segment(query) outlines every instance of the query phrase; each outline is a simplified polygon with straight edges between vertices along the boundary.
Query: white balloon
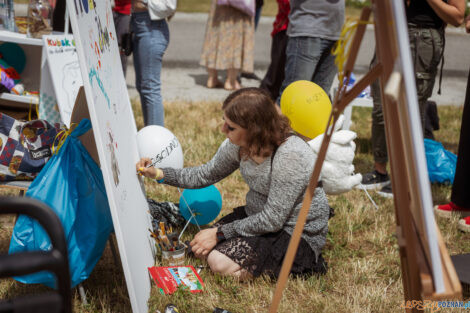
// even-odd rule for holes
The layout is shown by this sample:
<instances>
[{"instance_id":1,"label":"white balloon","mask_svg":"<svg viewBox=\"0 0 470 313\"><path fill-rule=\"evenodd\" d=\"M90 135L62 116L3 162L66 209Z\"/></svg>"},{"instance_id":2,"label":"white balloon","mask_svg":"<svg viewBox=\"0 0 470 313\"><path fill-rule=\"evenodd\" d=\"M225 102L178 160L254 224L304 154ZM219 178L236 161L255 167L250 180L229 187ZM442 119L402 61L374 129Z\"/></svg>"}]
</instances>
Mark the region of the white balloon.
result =
<instances>
[{"instance_id":1,"label":"white balloon","mask_svg":"<svg viewBox=\"0 0 470 313\"><path fill-rule=\"evenodd\" d=\"M170 167L175 168L183 168L183 153L180 142L178 140L171 131L161 126L153 125L143 127L137 134L137 140L138 150L141 158L146 157L151 159L155 167L160 168Z\"/></svg>"}]
</instances>

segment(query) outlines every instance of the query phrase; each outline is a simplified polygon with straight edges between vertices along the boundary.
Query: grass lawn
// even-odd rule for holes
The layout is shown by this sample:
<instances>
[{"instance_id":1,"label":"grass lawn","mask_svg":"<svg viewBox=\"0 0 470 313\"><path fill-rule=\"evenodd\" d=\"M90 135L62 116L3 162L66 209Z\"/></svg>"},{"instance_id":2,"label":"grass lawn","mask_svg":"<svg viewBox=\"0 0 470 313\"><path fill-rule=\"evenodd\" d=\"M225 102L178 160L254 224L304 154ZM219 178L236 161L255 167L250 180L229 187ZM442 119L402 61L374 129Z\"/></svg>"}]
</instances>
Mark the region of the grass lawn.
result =
<instances>
[{"instance_id":1,"label":"grass lawn","mask_svg":"<svg viewBox=\"0 0 470 313\"><path fill-rule=\"evenodd\" d=\"M354 190L341 196L329 196L330 205L334 207L336 214L330 221L327 242L323 254L329 265L329 271L325 276L290 279L281 302L279 312L309 313L314 312L400 312L403 294L397 242L395 235L395 224L393 200L383 199L372 192L372 196L379 206L379 210L374 209L362 190ZM255 312L267 312L276 283L263 277L250 282L242 282L210 273L207 269L203 269L201 275L206 285L204 293L195 295L182 291L172 295L160 295L154 285L149 303L149 312L162 311L165 305L170 302L176 304L182 313L211 313L215 307L225 308L233 313ZM166 126L173 131L183 145L185 166L194 166L209 160L224 137L219 131L221 120L220 103L198 102L174 102L165 104L166 116ZM100 312L127 313L131 311L122 268L115 265L108 246L103 257L88 280L83 283L88 299L88 305L82 305L77 290L74 290L74 312ZM369 139L370 135L370 108L354 108L352 129L358 133L355 165L358 172L368 171L373 163ZM456 153L462 107L439 107L441 130L436 132L437 140L443 142L447 149ZM243 204L247 188L238 171L217 185L223 197L222 215L229 213L232 208ZM451 254L470 252L470 235L457 231L457 217L450 220L438 219L439 226ZM0 298L7 298L45 290L45 287L23 285L11 279L0 280ZM179 195L176 188L160 185L146 181L147 195L160 201L178 201ZM9 216L0 220L0 251L7 252L11 233L13 217ZM448 202L450 195L450 186L433 185L434 203ZM138 127L143 125L139 103L133 103ZM188 260L188 264L201 265L198 260ZM195 233L195 229L189 229L188 238ZM445 312L459 312L456 308Z\"/></svg>"}]
</instances>

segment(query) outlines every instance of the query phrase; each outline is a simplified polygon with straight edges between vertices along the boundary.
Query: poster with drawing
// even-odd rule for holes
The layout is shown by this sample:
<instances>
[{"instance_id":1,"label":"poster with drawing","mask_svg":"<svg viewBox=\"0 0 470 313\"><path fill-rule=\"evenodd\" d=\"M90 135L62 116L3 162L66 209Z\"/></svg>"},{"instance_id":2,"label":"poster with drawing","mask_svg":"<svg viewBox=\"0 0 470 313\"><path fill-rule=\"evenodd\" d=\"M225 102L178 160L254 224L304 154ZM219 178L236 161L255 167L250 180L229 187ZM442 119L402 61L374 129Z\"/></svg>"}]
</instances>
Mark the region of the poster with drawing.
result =
<instances>
[{"instance_id":1,"label":"poster with drawing","mask_svg":"<svg viewBox=\"0 0 470 313\"><path fill-rule=\"evenodd\" d=\"M43 46L46 53L47 66L50 73L57 103L59 109L62 122L70 128L70 121L73 108L79 88L83 85L74 38L72 35L48 35L43 37Z\"/></svg>"},{"instance_id":2,"label":"poster with drawing","mask_svg":"<svg viewBox=\"0 0 470 313\"><path fill-rule=\"evenodd\" d=\"M150 280L147 268L154 265L154 247L147 229L151 227L151 220L143 186L135 171L135 165L139 158L136 140L137 131L122 69L113 19L110 0L67 0L70 16L86 97L104 180L128 291L133 312L147 312L147 301L150 295Z\"/></svg>"}]
</instances>

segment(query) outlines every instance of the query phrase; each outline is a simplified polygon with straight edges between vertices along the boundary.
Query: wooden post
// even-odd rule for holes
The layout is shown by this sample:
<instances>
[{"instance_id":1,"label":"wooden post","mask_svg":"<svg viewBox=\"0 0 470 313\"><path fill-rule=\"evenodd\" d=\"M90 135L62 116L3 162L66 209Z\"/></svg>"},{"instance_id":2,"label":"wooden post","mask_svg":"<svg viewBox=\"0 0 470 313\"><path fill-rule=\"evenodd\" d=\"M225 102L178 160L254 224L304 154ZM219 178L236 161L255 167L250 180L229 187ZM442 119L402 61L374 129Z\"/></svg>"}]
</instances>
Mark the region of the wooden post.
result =
<instances>
[{"instance_id":1,"label":"wooden post","mask_svg":"<svg viewBox=\"0 0 470 313\"><path fill-rule=\"evenodd\" d=\"M423 217L423 204L421 190L418 186L420 174L415 166L416 155L412 148L413 142L412 131L408 114L406 93L410 92L405 85L402 74L394 69L399 58L398 39L394 25L396 18L392 13L391 0L375 0L373 4L376 44L377 65L358 82L351 90L347 91L345 85L341 82L336 94L328 123L323 140L318 156L286 254L276 287L269 313L276 313L278 308L298 246L326 153L337 118L347 105L368 85L380 75L381 96L382 100L391 170L392 184L395 200L395 212L405 300L431 300L461 298L461 286L438 229L434 222L427 226ZM436 227L438 245L445 287L445 292L436 294L431 268L432 262L425 227ZM365 29L365 24L360 24L352 41L350 53L343 74L348 83ZM369 19L370 9L366 8L362 11L361 22ZM416 306L405 309L409 312L418 312Z\"/></svg>"}]
</instances>

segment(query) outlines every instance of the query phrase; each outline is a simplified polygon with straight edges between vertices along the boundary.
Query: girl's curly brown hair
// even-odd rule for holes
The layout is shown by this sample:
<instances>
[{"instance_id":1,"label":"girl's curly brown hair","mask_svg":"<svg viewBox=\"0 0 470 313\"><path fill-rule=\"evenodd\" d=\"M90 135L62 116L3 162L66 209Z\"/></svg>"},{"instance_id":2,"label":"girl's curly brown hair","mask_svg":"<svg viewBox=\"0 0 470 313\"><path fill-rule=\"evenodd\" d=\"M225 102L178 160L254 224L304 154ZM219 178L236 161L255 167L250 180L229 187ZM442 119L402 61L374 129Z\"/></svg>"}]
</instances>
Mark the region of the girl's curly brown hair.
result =
<instances>
[{"instance_id":1,"label":"girl's curly brown hair","mask_svg":"<svg viewBox=\"0 0 470 313\"><path fill-rule=\"evenodd\" d=\"M248 131L246 140L248 147L242 151L242 155L247 157L254 156L260 156L267 157L285 140L292 131L289 119L280 113L276 107L276 105L271 99L268 93L259 88L244 88L231 93L223 103L222 108L229 119Z\"/></svg>"}]
</instances>

